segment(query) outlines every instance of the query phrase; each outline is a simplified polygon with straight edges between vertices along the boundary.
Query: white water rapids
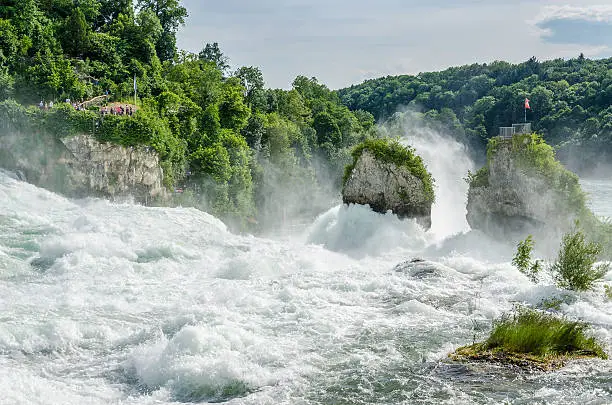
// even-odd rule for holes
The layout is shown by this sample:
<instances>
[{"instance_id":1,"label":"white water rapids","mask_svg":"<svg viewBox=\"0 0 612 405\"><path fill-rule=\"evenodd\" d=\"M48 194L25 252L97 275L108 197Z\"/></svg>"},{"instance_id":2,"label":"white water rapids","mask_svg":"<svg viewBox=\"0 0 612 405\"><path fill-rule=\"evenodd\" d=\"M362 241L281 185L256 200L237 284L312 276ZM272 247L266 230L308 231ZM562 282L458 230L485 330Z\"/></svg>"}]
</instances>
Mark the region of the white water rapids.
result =
<instances>
[{"instance_id":1,"label":"white water rapids","mask_svg":"<svg viewBox=\"0 0 612 405\"><path fill-rule=\"evenodd\" d=\"M557 372L525 374L499 367L453 364L445 357L455 348L486 336L492 320L518 301L537 305L542 299L561 293L550 282L534 285L510 265L514 243L495 242L468 228L465 219L465 174L470 164L460 147L451 142L415 144L436 178L438 195L431 231L425 232L412 222L373 213L364 207L334 207L297 237L277 240L231 234L216 218L194 209L152 208L93 199L74 201L14 179L0 171L0 404L20 405L153 404L224 402L231 404L392 404L553 403L612 404L612 362L600 360L578 361ZM612 303L604 298L602 285L595 292L576 295L570 304L562 304L562 313L593 323L592 331L610 350L612 346ZM610 208L610 200L600 200L596 186L590 191L594 201ZM397 265L418 256L433 262ZM435 160L444 147L445 160Z\"/></svg>"}]
</instances>

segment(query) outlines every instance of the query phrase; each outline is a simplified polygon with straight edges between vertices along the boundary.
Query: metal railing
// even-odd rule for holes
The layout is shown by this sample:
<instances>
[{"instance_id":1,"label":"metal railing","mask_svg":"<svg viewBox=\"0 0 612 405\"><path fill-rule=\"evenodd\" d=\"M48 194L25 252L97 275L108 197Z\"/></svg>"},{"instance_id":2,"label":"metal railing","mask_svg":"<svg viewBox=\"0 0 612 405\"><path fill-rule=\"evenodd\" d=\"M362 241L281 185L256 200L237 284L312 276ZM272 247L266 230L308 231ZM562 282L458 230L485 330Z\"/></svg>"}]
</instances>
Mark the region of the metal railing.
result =
<instances>
[{"instance_id":1,"label":"metal railing","mask_svg":"<svg viewBox=\"0 0 612 405\"><path fill-rule=\"evenodd\" d=\"M531 123L522 123L518 124L513 124L512 126L514 129L514 134L530 134L531 132Z\"/></svg>"},{"instance_id":2,"label":"metal railing","mask_svg":"<svg viewBox=\"0 0 612 405\"><path fill-rule=\"evenodd\" d=\"M503 139L511 139L514 134L514 128L512 127L500 127L499 130L499 137L501 137Z\"/></svg>"},{"instance_id":3,"label":"metal railing","mask_svg":"<svg viewBox=\"0 0 612 405\"><path fill-rule=\"evenodd\" d=\"M515 135L531 134L531 123L521 123L519 124L514 124L510 127L499 127L499 137L505 140L513 139L511 138Z\"/></svg>"}]
</instances>

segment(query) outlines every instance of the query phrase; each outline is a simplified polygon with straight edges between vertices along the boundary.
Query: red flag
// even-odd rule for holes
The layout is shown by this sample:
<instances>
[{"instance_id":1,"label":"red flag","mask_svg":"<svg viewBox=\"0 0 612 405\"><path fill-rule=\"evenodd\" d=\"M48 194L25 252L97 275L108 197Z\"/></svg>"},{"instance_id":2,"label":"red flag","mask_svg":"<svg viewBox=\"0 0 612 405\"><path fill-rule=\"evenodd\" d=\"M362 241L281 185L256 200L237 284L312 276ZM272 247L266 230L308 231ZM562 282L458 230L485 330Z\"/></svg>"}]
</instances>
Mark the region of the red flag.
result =
<instances>
[{"instance_id":1,"label":"red flag","mask_svg":"<svg viewBox=\"0 0 612 405\"><path fill-rule=\"evenodd\" d=\"M524 105L525 109L531 109L530 106L529 102L531 101L527 98L525 98L525 102Z\"/></svg>"}]
</instances>

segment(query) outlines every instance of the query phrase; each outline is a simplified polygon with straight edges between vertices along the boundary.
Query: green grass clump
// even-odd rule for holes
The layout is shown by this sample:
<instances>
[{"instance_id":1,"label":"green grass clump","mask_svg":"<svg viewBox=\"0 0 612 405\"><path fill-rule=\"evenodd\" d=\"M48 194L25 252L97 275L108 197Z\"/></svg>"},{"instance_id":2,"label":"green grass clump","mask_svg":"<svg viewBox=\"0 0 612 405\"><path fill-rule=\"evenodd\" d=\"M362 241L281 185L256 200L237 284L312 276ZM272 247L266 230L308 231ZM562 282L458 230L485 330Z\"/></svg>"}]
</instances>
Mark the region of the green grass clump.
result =
<instances>
[{"instance_id":1,"label":"green grass clump","mask_svg":"<svg viewBox=\"0 0 612 405\"><path fill-rule=\"evenodd\" d=\"M587 335L588 324L582 322L570 320L547 313L524 307L520 307L512 314L506 314L494 323L493 330L488 339L484 342L458 348L455 352L448 354L450 358L457 361L483 361L518 367L522 369L548 371L563 367L568 360L580 358L589 358L598 357L604 359L609 358L596 339Z\"/></svg>"},{"instance_id":2,"label":"green grass clump","mask_svg":"<svg viewBox=\"0 0 612 405\"><path fill-rule=\"evenodd\" d=\"M352 152L353 162L346 167L343 178L343 186L347 182L358 160L366 149L380 161L407 168L412 174L423 182L424 192L428 202L433 203L435 199L433 183L433 178L426 168L421 157L416 154L413 148L402 145L398 140L389 138L379 138L375 139L368 139L356 146Z\"/></svg>"},{"instance_id":3,"label":"green grass clump","mask_svg":"<svg viewBox=\"0 0 612 405\"><path fill-rule=\"evenodd\" d=\"M512 315L506 315L496 322L490 336L483 345L483 349L533 355L541 357L550 356L587 356L607 359L607 355L595 338L587 336L586 332L588 325L582 322L574 321L531 309L520 308Z\"/></svg>"}]
</instances>

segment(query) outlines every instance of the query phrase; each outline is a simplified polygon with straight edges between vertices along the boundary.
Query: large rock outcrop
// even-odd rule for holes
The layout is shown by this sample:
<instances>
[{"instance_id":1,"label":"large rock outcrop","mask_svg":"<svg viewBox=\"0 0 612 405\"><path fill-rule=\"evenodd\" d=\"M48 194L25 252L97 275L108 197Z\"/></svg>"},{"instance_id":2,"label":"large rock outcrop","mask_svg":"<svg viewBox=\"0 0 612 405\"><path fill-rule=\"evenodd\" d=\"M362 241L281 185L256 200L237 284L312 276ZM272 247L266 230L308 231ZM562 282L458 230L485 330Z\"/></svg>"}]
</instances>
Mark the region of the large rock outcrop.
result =
<instances>
[{"instance_id":1,"label":"large rock outcrop","mask_svg":"<svg viewBox=\"0 0 612 405\"><path fill-rule=\"evenodd\" d=\"M522 135L509 140L494 139L489 146L487 165L473 177L468 191L467 220L472 229L477 229L496 237L521 238L530 233L551 236L558 235L571 227L575 220L585 215L584 193L580 190L577 176L563 168L555 158L552 148L535 135Z\"/></svg>"},{"instance_id":2,"label":"large rock outcrop","mask_svg":"<svg viewBox=\"0 0 612 405\"><path fill-rule=\"evenodd\" d=\"M418 174L429 176L418 156L413 156L411 150L405 149L410 154L407 158L420 165L422 170L416 174L409 164L404 164L396 159L385 159L384 151L367 147L357 148L354 154L354 164L347 169L342 195L344 203L367 204L376 212L385 213L390 210L400 218L415 218L420 225L428 229L431 227L431 208L433 201L433 190L431 186L431 178L424 179L419 178ZM391 147L402 147L398 144ZM428 180L429 190L427 185Z\"/></svg>"},{"instance_id":3,"label":"large rock outcrop","mask_svg":"<svg viewBox=\"0 0 612 405\"><path fill-rule=\"evenodd\" d=\"M60 139L41 133L13 133L1 137L0 154L0 167L16 171L27 181L42 187L73 197L95 196L109 198L133 197L137 202L148 203L154 198L163 199L167 196L163 183L163 171L160 166L158 153L149 147L126 147L114 144L98 142L93 136L84 134Z\"/></svg>"}]
</instances>

